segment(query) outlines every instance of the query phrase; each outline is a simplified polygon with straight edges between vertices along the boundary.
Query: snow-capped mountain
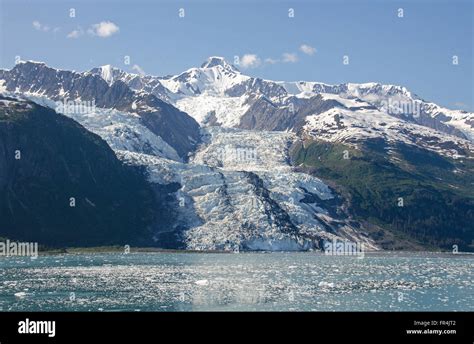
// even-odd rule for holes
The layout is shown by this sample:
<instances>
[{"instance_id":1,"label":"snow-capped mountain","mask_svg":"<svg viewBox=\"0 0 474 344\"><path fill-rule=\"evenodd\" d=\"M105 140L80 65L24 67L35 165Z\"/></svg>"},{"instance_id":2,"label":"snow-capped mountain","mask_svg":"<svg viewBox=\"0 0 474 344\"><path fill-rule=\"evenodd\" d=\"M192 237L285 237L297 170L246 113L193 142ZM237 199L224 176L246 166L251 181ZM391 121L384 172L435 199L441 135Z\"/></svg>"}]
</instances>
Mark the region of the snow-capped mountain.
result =
<instances>
[{"instance_id":1,"label":"snow-capped mountain","mask_svg":"<svg viewBox=\"0 0 474 344\"><path fill-rule=\"evenodd\" d=\"M125 83L134 90L141 91L154 95L166 102L170 102L169 96L169 90L163 86L161 82L162 78L152 76L135 74L136 73L128 73L118 68L116 68L110 65L106 65L98 67L92 69L87 73L101 77L105 81L111 86L116 81L121 81Z\"/></svg>"},{"instance_id":2,"label":"snow-capped mountain","mask_svg":"<svg viewBox=\"0 0 474 344\"><path fill-rule=\"evenodd\" d=\"M75 113L74 108L81 107L81 112L88 113L103 109L111 109L136 115L136 122L145 127L159 137L176 151L184 159L190 151L194 150L199 140L199 126L190 116L151 94L132 90L124 81L115 78L119 73L127 82L126 73L120 72L110 67L104 67L100 76L90 72L79 73L54 69L43 63L33 62L20 62L12 70L0 70L0 89L14 95L21 95L37 101L43 101L52 106L51 100L55 104L55 108L60 108L59 112L68 112ZM118 132L129 133L134 133L135 138L140 141L141 134L131 127L124 127ZM138 143L144 147L151 144L145 137L143 142ZM103 121L101 117L97 116L98 120Z\"/></svg>"},{"instance_id":3,"label":"snow-capped mountain","mask_svg":"<svg viewBox=\"0 0 474 344\"><path fill-rule=\"evenodd\" d=\"M468 156L474 151L474 145L471 141L451 135L447 135L431 128L405 121L387 114L377 109L357 108L342 108L336 107L324 112L306 117L306 122L303 128L305 135L310 137L328 141L348 144L362 142L368 139L382 139L388 145L401 142L430 150L449 157L456 158Z\"/></svg>"},{"instance_id":4,"label":"snow-capped mountain","mask_svg":"<svg viewBox=\"0 0 474 344\"><path fill-rule=\"evenodd\" d=\"M245 75L236 67L219 57L211 57L199 67L190 69L178 75L162 77L133 74L107 65L82 73L53 69L42 63L21 62L11 70L0 70L0 93L25 98L54 109L82 124L85 128L103 138L124 163L146 168L149 182L172 191L173 199L167 201L175 208L176 222L169 228L155 233L156 243L173 241L189 249L260 250L304 250L321 248L321 240L338 238L362 242L371 250L379 247L360 221L354 218L340 194L326 182L307 173L297 172L291 162L290 148L302 142L318 141L356 146L375 139L389 152L400 143L428 151L447 158L472 158L474 150L474 114L455 110L448 110L423 100L403 87L373 83L329 85L316 82L283 82L266 80ZM76 102L93 102L93 108L82 109L69 108L64 100Z\"/></svg>"},{"instance_id":5,"label":"snow-capped mountain","mask_svg":"<svg viewBox=\"0 0 474 344\"><path fill-rule=\"evenodd\" d=\"M178 75L171 77L162 79L162 84L173 94L177 97L184 96L194 96L204 94L219 96L225 95L226 91L234 86L242 83L249 79L249 77L241 74L239 70L225 61L224 59L216 57L211 57L198 68L192 68Z\"/></svg>"},{"instance_id":6,"label":"snow-capped mountain","mask_svg":"<svg viewBox=\"0 0 474 344\"><path fill-rule=\"evenodd\" d=\"M223 58L214 56L205 61L199 68L192 68L176 76L160 77L141 76L124 72L107 66L90 72L99 74L106 80L121 80L133 89L149 92L163 100L170 102L178 108L192 116L202 125L220 125L226 127L239 127L250 129L289 130L298 130L305 123L301 120L298 127L269 126L265 128L258 124L257 118L254 126L249 119L255 117L255 108L260 103L266 102L281 111L288 110L294 113L304 111L304 107L310 107L314 112L314 106L311 101L316 95L324 95L324 99L331 99L349 108L356 102L365 102L365 106L372 106L385 113L411 123L417 124L468 140L474 141L474 113L458 110L450 110L424 100L404 87L395 85L385 85L377 83L347 83L336 85L308 81L286 82L266 80L245 75ZM269 117L260 111L260 117ZM282 123L273 116L275 122ZM323 107L320 111L324 112L327 108ZM355 103L357 108L362 105Z\"/></svg>"}]
</instances>

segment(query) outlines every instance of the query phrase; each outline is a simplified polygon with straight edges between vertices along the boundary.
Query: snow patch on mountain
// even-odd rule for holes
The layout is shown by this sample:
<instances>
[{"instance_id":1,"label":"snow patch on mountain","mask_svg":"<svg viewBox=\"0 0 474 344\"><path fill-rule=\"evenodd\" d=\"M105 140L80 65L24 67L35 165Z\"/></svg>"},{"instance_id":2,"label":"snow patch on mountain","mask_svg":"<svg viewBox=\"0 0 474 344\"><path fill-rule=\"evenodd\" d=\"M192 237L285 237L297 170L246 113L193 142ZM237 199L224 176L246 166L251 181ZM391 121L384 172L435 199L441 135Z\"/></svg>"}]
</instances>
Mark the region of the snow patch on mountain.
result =
<instances>
[{"instance_id":1,"label":"snow patch on mountain","mask_svg":"<svg viewBox=\"0 0 474 344\"><path fill-rule=\"evenodd\" d=\"M205 68L192 68L176 76L166 79L161 80L162 84L178 97L183 96L193 96L201 94L205 94L218 96L223 95L225 91L236 85L240 84L251 78L242 74L238 71L227 64L223 65L219 64L212 65L212 67L207 67L208 65L204 64Z\"/></svg>"},{"instance_id":2,"label":"snow patch on mountain","mask_svg":"<svg viewBox=\"0 0 474 344\"><path fill-rule=\"evenodd\" d=\"M113 69L111 65L105 65L100 67L100 74L103 79L111 86L114 80L113 77Z\"/></svg>"},{"instance_id":3,"label":"snow patch on mountain","mask_svg":"<svg viewBox=\"0 0 474 344\"><path fill-rule=\"evenodd\" d=\"M439 117L441 121L459 130L472 142L474 142L474 113L460 110L452 110L445 108L439 106L433 103L424 103L424 109L431 114L434 119Z\"/></svg>"},{"instance_id":4,"label":"snow patch on mountain","mask_svg":"<svg viewBox=\"0 0 474 344\"><path fill-rule=\"evenodd\" d=\"M159 156L169 159L181 161L181 159L175 150L159 136L154 134L140 122L140 118L137 114L118 111L113 109L98 108L94 107L88 111L63 111L63 107L59 106L62 102L56 102L44 97L39 96L35 94L24 93L23 96L27 99L39 104L50 108L64 115L73 119L82 125L88 130L98 135L107 142L113 150L122 150Z\"/></svg>"},{"instance_id":5,"label":"snow patch on mountain","mask_svg":"<svg viewBox=\"0 0 474 344\"><path fill-rule=\"evenodd\" d=\"M360 109L370 107L372 105L358 98L346 98L339 96L341 95L326 93L321 93L322 98L325 100L335 100L347 108L354 109ZM311 95L314 96L314 93Z\"/></svg>"},{"instance_id":6,"label":"snow patch on mountain","mask_svg":"<svg viewBox=\"0 0 474 344\"><path fill-rule=\"evenodd\" d=\"M196 96L184 97L176 101L174 104L178 109L185 112L195 119L200 125L209 125L207 124L220 125L226 127L235 127L239 125L240 119L248 109L247 99L245 96L239 97L218 96L203 94Z\"/></svg>"},{"instance_id":7,"label":"snow patch on mountain","mask_svg":"<svg viewBox=\"0 0 474 344\"><path fill-rule=\"evenodd\" d=\"M389 142L403 142L412 145L416 145L449 157L459 158L465 155L449 143L454 143L457 147L465 149L470 152L474 151L474 144L467 140L441 133L433 129L407 122L387 114L378 110L368 109L359 109L353 110L341 108L334 108L320 114L308 116L306 119L306 123L303 128L305 133L317 139L333 142L351 143L356 144L370 138L382 138Z\"/></svg>"},{"instance_id":8,"label":"snow patch on mountain","mask_svg":"<svg viewBox=\"0 0 474 344\"><path fill-rule=\"evenodd\" d=\"M314 93L314 85L318 83L314 82L301 81L293 82L277 81L278 84L284 87L289 94L296 95L300 93L310 93L308 92Z\"/></svg>"}]
</instances>

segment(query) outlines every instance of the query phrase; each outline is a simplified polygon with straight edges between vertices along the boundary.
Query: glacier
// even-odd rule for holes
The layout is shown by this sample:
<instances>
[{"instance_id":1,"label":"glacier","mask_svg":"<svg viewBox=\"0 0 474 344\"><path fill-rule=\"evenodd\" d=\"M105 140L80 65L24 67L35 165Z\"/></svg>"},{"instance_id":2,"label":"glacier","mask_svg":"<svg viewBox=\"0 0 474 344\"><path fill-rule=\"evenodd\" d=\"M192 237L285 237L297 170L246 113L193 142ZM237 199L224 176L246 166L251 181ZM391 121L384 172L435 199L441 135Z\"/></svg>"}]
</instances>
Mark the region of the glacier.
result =
<instances>
[{"instance_id":1,"label":"glacier","mask_svg":"<svg viewBox=\"0 0 474 344\"><path fill-rule=\"evenodd\" d=\"M155 156L124 151L119 152L118 156L129 164L145 166L148 170L150 181L156 183L179 183L181 187L176 194L177 199L183 200L180 211L181 217L179 224L187 227L183 234L187 249L197 250L268 250L287 251L320 249L320 240L347 239L364 243L367 249L377 250L376 245L365 235L351 226L349 219L335 213L334 209L327 208L327 201L334 200L335 196L332 190L319 179L303 173L294 172L289 160L288 151L291 145L297 138L294 133L249 131L233 128L209 127L203 129L203 143L200 148L187 164ZM234 154L222 153L222 147L231 152L237 149L245 149L252 152L255 157L238 159L230 158ZM304 201L309 195L313 196L311 201ZM329 225L333 230L328 231Z\"/></svg>"}]
</instances>

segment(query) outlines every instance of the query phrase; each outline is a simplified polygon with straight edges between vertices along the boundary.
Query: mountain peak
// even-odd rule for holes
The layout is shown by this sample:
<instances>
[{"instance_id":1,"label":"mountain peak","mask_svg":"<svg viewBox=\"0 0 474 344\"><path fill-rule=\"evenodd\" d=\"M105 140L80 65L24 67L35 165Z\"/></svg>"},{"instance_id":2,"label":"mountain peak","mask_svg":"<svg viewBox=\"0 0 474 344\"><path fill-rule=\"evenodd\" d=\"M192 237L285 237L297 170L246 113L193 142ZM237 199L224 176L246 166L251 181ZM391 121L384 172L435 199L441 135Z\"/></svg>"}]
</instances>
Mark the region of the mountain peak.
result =
<instances>
[{"instance_id":1,"label":"mountain peak","mask_svg":"<svg viewBox=\"0 0 474 344\"><path fill-rule=\"evenodd\" d=\"M91 73L99 75L110 85L115 81L117 74L120 74L122 71L120 69L116 68L109 64L108 64L94 68L90 71Z\"/></svg>"},{"instance_id":2,"label":"mountain peak","mask_svg":"<svg viewBox=\"0 0 474 344\"><path fill-rule=\"evenodd\" d=\"M224 67L222 68L226 69L231 70L235 72L239 72L237 68L226 61L225 58L217 56L210 56L201 66L201 68L210 68L218 66Z\"/></svg>"},{"instance_id":3,"label":"mountain peak","mask_svg":"<svg viewBox=\"0 0 474 344\"><path fill-rule=\"evenodd\" d=\"M45 62L42 62L30 60L20 60L22 61L18 61L15 65L14 68L19 68L23 69L25 68L29 69L34 68L34 69L38 68L42 68L47 67L49 68Z\"/></svg>"},{"instance_id":4,"label":"mountain peak","mask_svg":"<svg viewBox=\"0 0 474 344\"><path fill-rule=\"evenodd\" d=\"M18 64L28 64L41 65L45 65L46 67L46 63L41 61L29 60L21 60L16 63Z\"/></svg>"},{"instance_id":5,"label":"mountain peak","mask_svg":"<svg viewBox=\"0 0 474 344\"><path fill-rule=\"evenodd\" d=\"M32 71L52 70L57 71L58 71L58 69L50 67L44 62L35 61L31 60L22 60L17 62L12 70L19 70L23 72L24 73L28 73Z\"/></svg>"}]
</instances>

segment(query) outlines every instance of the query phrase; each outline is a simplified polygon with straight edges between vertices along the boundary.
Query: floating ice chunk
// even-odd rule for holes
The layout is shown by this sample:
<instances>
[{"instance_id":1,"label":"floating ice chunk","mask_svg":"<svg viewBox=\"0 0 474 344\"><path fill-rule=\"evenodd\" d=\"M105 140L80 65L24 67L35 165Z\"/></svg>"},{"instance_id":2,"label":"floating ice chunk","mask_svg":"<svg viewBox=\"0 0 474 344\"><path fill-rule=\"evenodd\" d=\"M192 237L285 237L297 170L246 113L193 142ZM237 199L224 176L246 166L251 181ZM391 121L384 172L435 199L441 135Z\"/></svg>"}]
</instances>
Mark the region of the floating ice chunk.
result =
<instances>
[{"instance_id":1,"label":"floating ice chunk","mask_svg":"<svg viewBox=\"0 0 474 344\"><path fill-rule=\"evenodd\" d=\"M208 280L204 279L205 280L199 280L195 281L195 284L198 285L203 286L207 286L209 284Z\"/></svg>"},{"instance_id":2,"label":"floating ice chunk","mask_svg":"<svg viewBox=\"0 0 474 344\"><path fill-rule=\"evenodd\" d=\"M333 282L329 282L321 281L318 285L319 287L328 288L332 288L334 287L334 283Z\"/></svg>"}]
</instances>

